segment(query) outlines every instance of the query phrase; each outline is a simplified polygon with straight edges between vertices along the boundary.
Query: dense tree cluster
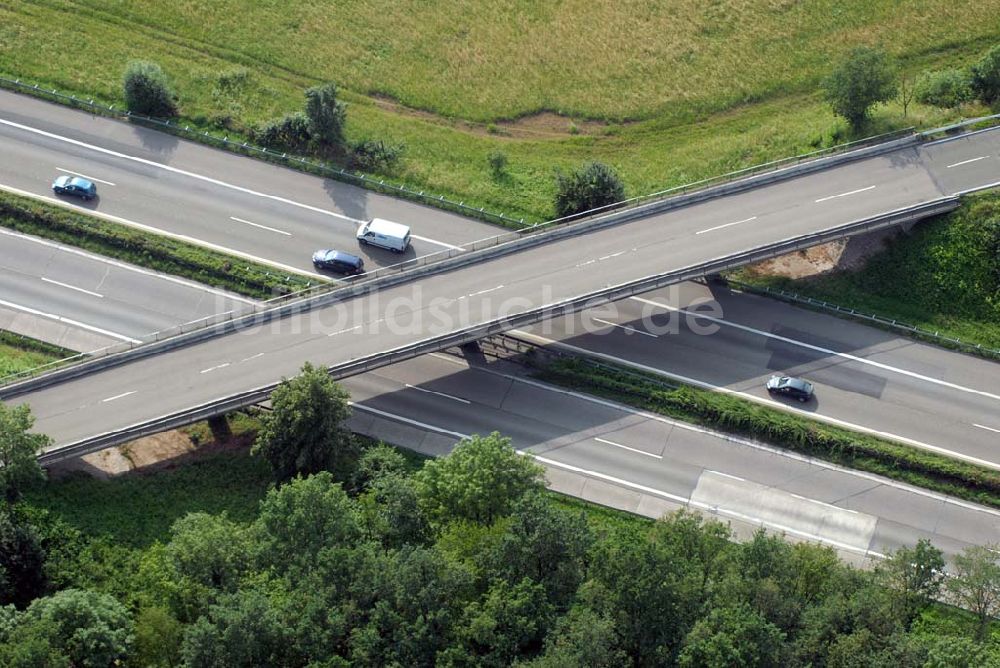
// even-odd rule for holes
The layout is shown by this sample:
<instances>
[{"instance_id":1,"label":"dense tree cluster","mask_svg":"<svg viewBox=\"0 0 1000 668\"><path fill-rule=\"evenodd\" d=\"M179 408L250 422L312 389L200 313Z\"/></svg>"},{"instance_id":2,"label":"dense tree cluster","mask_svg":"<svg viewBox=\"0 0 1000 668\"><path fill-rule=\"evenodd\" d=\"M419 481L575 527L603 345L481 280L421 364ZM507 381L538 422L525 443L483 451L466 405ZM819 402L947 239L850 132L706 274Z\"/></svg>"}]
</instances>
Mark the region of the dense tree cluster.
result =
<instances>
[{"instance_id":1,"label":"dense tree cluster","mask_svg":"<svg viewBox=\"0 0 1000 668\"><path fill-rule=\"evenodd\" d=\"M412 471L398 453L385 446L369 447L349 468L332 459L334 470L295 475L267 493L254 520L240 523L223 514L191 513L174 522L168 541L133 551L114 551L102 539L86 538L44 513L18 505L5 505L0 521L0 666L184 666L188 667L485 666L535 668L646 666L849 667L1000 666L1000 647L989 639L989 620L1000 611L1000 566L990 549L971 548L957 561L957 576L944 580L942 553L925 541L892 554L871 573L843 565L830 548L788 541L760 532L743 544L732 543L728 527L682 510L653 523L593 524L579 511L567 510L545 492L541 468L498 434L464 440L451 454ZM963 633L931 639L913 632L927 610L944 592L976 613ZM304 373L308 381L288 389L330 397L322 378ZM274 417L272 432L297 433L300 417L286 423ZM309 403L275 402L276 411Z\"/></svg>"}]
</instances>

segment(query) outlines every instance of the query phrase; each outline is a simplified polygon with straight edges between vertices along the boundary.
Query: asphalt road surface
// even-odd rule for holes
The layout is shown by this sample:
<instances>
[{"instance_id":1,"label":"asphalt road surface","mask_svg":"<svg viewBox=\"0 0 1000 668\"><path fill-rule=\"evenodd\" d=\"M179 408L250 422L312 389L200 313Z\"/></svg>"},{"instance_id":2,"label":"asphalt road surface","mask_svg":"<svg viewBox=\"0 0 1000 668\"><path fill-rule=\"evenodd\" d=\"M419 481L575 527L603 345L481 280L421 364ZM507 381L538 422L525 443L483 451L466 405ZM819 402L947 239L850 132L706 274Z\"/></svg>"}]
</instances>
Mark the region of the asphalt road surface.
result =
<instances>
[{"instance_id":1,"label":"asphalt road surface","mask_svg":"<svg viewBox=\"0 0 1000 668\"><path fill-rule=\"evenodd\" d=\"M369 267L387 265L495 235L502 229L429 207L212 148L170 135L108 118L91 115L6 91L0 93L0 186L60 202L71 207L112 216L123 222L199 241L225 251L299 272L312 272L311 253L320 248L333 248L363 255ZM373 248L360 248L354 234L359 223L377 216L412 226L413 247L403 256ZM54 196L50 187L54 177L64 174L77 174L96 182L99 197L91 202Z\"/></svg>"},{"instance_id":2,"label":"asphalt road surface","mask_svg":"<svg viewBox=\"0 0 1000 668\"><path fill-rule=\"evenodd\" d=\"M715 258L938 197L996 181L1000 175L1000 132L996 130L903 150L620 225L567 238L502 257L423 278L309 313L114 368L16 398L15 403L29 402L38 418L37 428L64 444L195 406L212 399L268 384L295 373L304 361L333 366L487 321L680 267L696 265Z\"/></svg>"},{"instance_id":3,"label":"asphalt road surface","mask_svg":"<svg viewBox=\"0 0 1000 668\"><path fill-rule=\"evenodd\" d=\"M467 362L444 354L433 354L346 380L358 415L373 414L454 437L497 430L512 438L514 446L534 453L551 470L571 470L627 490L637 490L670 501L717 513L718 517L763 525L798 539L819 540L850 553L879 555L926 538L950 555L1000 533L1000 513L883 479L724 437L687 425L590 397L542 385L523 376L523 369L501 362L472 359Z\"/></svg>"}]
</instances>

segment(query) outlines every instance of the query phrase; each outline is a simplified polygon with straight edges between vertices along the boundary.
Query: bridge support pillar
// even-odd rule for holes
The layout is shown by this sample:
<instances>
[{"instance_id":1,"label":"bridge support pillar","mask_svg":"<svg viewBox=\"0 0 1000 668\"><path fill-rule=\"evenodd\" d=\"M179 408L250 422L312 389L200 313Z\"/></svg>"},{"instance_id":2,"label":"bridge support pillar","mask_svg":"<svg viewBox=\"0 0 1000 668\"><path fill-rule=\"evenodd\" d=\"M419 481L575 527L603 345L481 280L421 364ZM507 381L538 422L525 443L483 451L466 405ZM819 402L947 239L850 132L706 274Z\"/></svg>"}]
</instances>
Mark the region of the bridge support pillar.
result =
<instances>
[{"instance_id":1,"label":"bridge support pillar","mask_svg":"<svg viewBox=\"0 0 1000 668\"><path fill-rule=\"evenodd\" d=\"M208 419L208 424L215 442L218 443L229 440L232 436L232 432L226 415L218 415Z\"/></svg>"}]
</instances>

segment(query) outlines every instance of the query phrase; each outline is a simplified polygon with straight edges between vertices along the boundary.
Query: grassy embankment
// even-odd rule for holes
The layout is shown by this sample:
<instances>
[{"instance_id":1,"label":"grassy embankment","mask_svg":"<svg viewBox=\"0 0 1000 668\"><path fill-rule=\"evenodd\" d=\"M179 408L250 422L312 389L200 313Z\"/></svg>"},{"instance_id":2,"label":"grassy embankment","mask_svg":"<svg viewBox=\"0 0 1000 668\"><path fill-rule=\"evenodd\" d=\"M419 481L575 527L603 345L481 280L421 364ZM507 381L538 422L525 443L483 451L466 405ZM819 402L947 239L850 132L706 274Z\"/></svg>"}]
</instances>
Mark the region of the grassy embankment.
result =
<instances>
[{"instance_id":1,"label":"grassy embankment","mask_svg":"<svg viewBox=\"0 0 1000 668\"><path fill-rule=\"evenodd\" d=\"M855 44L882 43L908 73L970 63L995 42L1000 26L996 4L934 0L918 4L887 1L838 3L690 3L658 8L641 1L489 4L480 1L366 2L322 6L299 0L274 5L235 0L178 6L144 0L115 6L93 0L64 3L12 1L0 8L0 72L122 107L121 75L129 58L157 60L176 82L184 122L239 137L253 124L302 108L302 89L322 80L335 80L349 103L347 137L380 139L406 145L405 157L390 178L417 188L534 221L551 216L554 169L570 170L586 159L602 160L620 171L631 194L643 194L833 144L846 134L815 91L833 61ZM957 115L912 104L906 119L897 104L878 111L870 133L911 125L937 125ZM492 175L486 157L496 149L508 155L508 169L499 178Z\"/></svg>"},{"instance_id":2,"label":"grassy embankment","mask_svg":"<svg viewBox=\"0 0 1000 668\"><path fill-rule=\"evenodd\" d=\"M911 447L808 419L739 398L678 384L667 384L661 378L604 364L596 365L582 358L569 358L550 363L536 374L542 380L617 401L677 419L759 441L858 470L870 472L944 494L994 507L1000 507L1000 472Z\"/></svg>"},{"instance_id":3,"label":"grassy embankment","mask_svg":"<svg viewBox=\"0 0 1000 668\"><path fill-rule=\"evenodd\" d=\"M870 258L860 270L798 280L754 274L752 269L738 272L735 277L760 287L768 286L848 307L866 314L874 314L993 349L1000 349L1000 191L971 196L955 212L919 223L910 234L895 237L884 250Z\"/></svg>"},{"instance_id":4,"label":"grassy embankment","mask_svg":"<svg viewBox=\"0 0 1000 668\"><path fill-rule=\"evenodd\" d=\"M0 191L0 226L52 240L126 262L189 279L251 297L264 299L308 287L310 280L304 277L285 274L265 265L237 258L191 244L113 223L34 200Z\"/></svg>"},{"instance_id":5,"label":"grassy embankment","mask_svg":"<svg viewBox=\"0 0 1000 668\"><path fill-rule=\"evenodd\" d=\"M26 371L74 355L74 352L52 345L20 336L0 329L0 378Z\"/></svg>"}]
</instances>

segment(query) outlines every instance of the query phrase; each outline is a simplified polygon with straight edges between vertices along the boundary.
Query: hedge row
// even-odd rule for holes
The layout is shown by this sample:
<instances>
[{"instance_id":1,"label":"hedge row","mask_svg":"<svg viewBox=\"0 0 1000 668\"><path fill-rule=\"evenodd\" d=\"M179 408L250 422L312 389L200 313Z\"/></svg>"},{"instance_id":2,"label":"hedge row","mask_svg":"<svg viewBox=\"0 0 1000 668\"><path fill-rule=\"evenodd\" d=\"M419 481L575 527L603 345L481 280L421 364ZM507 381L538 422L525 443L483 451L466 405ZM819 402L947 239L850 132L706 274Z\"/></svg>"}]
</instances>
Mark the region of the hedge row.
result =
<instances>
[{"instance_id":1,"label":"hedge row","mask_svg":"<svg viewBox=\"0 0 1000 668\"><path fill-rule=\"evenodd\" d=\"M265 265L241 259L195 245L95 218L31 199L0 191L0 226L48 239L165 273L178 276L254 298L264 299L308 287L309 281L304 277L287 275Z\"/></svg>"},{"instance_id":2,"label":"hedge row","mask_svg":"<svg viewBox=\"0 0 1000 668\"><path fill-rule=\"evenodd\" d=\"M632 405L643 409L726 432L855 469L870 472L938 492L990 506L1000 507L1000 471L804 418L736 397L682 385L673 386L659 382L653 377L623 369L611 368L603 364L599 367L580 357L554 361L536 374L540 379Z\"/></svg>"}]
</instances>

